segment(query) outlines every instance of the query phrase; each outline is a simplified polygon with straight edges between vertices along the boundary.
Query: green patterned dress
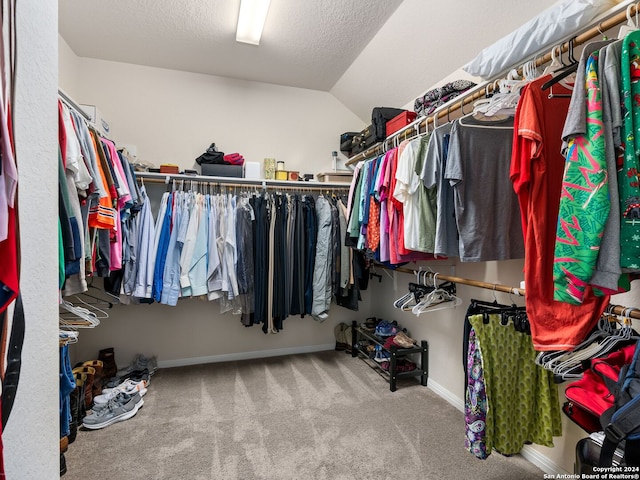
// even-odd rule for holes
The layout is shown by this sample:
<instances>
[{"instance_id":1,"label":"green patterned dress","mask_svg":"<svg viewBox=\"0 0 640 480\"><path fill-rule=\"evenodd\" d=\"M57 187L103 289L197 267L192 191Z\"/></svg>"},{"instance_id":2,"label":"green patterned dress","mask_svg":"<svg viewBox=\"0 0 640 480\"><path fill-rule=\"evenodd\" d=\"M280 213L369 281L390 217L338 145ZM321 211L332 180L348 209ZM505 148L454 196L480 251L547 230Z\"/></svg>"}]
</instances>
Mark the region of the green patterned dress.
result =
<instances>
[{"instance_id":1,"label":"green patterned dress","mask_svg":"<svg viewBox=\"0 0 640 480\"><path fill-rule=\"evenodd\" d=\"M485 446L487 455L494 449L505 455L517 454L527 442L553 447L553 436L561 436L562 428L557 386L553 381L553 374L535 364L536 353L533 348L530 336L516 331L512 324L503 327L500 322L501 315L489 315L489 324L484 324L482 314L468 317L480 345L488 406L486 418Z\"/></svg>"}]
</instances>

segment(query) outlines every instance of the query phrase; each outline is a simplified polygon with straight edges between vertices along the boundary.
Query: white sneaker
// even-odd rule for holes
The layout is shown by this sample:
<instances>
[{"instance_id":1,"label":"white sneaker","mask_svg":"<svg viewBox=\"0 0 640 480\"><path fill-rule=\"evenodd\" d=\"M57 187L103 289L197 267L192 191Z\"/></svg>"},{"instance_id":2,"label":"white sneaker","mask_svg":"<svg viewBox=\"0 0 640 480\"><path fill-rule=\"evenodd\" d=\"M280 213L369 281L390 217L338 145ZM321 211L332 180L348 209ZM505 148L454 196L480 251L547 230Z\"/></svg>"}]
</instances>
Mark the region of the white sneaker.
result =
<instances>
[{"instance_id":1,"label":"white sneaker","mask_svg":"<svg viewBox=\"0 0 640 480\"><path fill-rule=\"evenodd\" d=\"M95 405L108 403L107 402L111 399L116 397L119 393L125 393L129 395L133 395L137 392L142 398L147 392L146 383L144 380L137 382L129 379L114 388L107 388L102 390L102 394L93 398Z\"/></svg>"}]
</instances>

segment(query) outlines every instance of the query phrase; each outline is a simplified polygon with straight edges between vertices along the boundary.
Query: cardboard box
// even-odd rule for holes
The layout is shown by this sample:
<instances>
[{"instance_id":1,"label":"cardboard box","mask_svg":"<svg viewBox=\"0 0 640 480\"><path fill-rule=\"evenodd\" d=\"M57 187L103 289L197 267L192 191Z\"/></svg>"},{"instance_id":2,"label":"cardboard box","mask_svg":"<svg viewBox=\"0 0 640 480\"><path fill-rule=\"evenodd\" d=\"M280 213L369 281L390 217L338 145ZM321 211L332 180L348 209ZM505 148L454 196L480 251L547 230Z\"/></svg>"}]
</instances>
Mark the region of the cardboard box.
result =
<instances>
[{"instance_id":1,"label":"cardboard box","mask_svg":"<svg viewBox=\"0 0 640 480\"><path fill-rule=\"evenodd\" d=\"M201 171L202 175L209 176L232 177L242 178L244 175L244 170L243 166L237 165L211 164L201 164Z\"/></svg>"},{"instance_id":2,"label":"cardboard box","mask_svg":"<svg viewBox=\"0 0 640 480\"><path fill-rule=\"evenodd\" d=\"M338 171L334 172L326 172L315 174L320 182L330 182L347 183L351 183L353 176L353 171Z\"/></svg>"}]
</instances>

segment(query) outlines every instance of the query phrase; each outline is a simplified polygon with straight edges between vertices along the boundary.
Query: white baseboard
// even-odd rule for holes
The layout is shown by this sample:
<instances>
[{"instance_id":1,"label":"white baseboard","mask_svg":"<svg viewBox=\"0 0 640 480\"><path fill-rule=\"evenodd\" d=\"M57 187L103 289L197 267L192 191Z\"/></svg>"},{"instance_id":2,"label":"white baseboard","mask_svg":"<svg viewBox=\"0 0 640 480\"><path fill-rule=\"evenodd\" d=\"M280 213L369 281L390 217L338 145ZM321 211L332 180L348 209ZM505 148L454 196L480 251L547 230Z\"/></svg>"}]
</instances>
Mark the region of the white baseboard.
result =
<instances>
[{"instance_id":1,"label":"white baseboard","mask_svg":"<svg viewBox=\"0 0 640 480\"><path fill-rule=\"evenodd\" d=\"M521 451L522 457L542 470L545 474L571 474L562 467L548 458L530 445L525 445ZM464 401L441 385L429 378L428 383L428 387L460 411L464 413Z\"/></svg>"},{"instance_id":2,"label":"white baseboard","mask_svg":"<svg viewBox=\"0 0 640 480\"><path fill-rule=\"evenodd\" d=\"M569 475L574 472L568 472L562 467L548 458L530 445L525 445L520 453L524 458L541 469L544 473L556 475L555 479L561 474Z\"/></svg>"},{"instance_id":3,"label":"white baseboard","mask_svg":"<svg viewBox=\"0 0 640 480\"><path fill-rule=\"evenodd\" d=\"M430 378L428 380L428 387L441 397L447 401L457 409L462 412L464 412L464 401L442 386Z\"/></svg>"},{"instance_id":4,"label":"white baseboard","mask_svg":"<svg viewBox=\"0 0 640 480\"><path fill-rule=\"evenodd\" d=\"M254 359L290 355L317 352L321 351L334 350L336 344L322 344L318 345L304 346L287 348L226 354L170 360L160 360L158 363L158 368L167 368L187 366L203 364Z\"/></svg>"}]
</instances>

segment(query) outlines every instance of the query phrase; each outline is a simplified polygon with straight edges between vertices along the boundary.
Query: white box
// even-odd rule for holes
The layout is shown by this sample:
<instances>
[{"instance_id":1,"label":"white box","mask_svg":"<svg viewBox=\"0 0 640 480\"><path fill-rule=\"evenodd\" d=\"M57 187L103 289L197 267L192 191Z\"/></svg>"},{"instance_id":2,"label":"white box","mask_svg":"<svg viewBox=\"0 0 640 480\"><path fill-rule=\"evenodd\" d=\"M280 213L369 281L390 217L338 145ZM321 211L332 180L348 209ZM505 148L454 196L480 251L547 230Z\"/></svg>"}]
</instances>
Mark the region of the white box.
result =
<instances>
[{"instance_id":1,"label":"white box","mask_svg":"<svg viewBox=\"0 0 640 480\"><path fill-rule=\"evenodd\" d=\"M244 164L245 168L245 178L250 179L262 179L261 168L261 162L247 162L246 160Z\"/></svg>"},{"instance_id":2,"label":"white box","mask_svg":"<svg viewBox=\"0 0 640 480\"><path fill-rule=\"evenodd\" d=\"M83 110L89 117L89 121L94 125L103 136L108 137L110 133L110 127L108 122L104 118L99 110L95 105L91 105L81 104L80 106Z\"/></svg>"}]
</instances>

